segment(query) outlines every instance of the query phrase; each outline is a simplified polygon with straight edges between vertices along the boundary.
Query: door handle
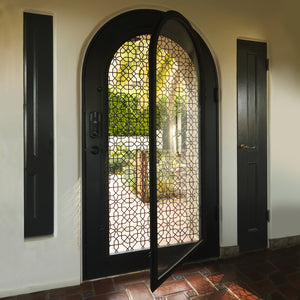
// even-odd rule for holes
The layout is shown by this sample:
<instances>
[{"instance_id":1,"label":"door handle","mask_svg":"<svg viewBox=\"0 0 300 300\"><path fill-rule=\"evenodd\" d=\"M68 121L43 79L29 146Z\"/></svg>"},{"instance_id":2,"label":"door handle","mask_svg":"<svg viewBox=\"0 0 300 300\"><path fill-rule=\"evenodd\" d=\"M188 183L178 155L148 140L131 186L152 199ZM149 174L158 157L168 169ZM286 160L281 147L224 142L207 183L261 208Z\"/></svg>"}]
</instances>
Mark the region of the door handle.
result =
<instances>
[{"instance_id":1,"label":"door handle","mask_svg":"<svg viewBox=\"0 0 300 300\"><path fill-rule=\"evenodd\" d=\"M99 132L100 130L99 126L100 126L101 117L99 112L94 111L89 114L89 134L91 138L95 138L95 137L99 136Z\"/></svg>"},{"instance_id":2,"label":"door handle","mask_svg":"<svg viewBox=\"0 0 300 300\"><path fill-rule=\"evenodd\" d=\"M255 150L256 148L256 146L250 146L243 144L241 144L240 147L241 150L247 149L250 150Z\"/></svg>"}]
</instances>

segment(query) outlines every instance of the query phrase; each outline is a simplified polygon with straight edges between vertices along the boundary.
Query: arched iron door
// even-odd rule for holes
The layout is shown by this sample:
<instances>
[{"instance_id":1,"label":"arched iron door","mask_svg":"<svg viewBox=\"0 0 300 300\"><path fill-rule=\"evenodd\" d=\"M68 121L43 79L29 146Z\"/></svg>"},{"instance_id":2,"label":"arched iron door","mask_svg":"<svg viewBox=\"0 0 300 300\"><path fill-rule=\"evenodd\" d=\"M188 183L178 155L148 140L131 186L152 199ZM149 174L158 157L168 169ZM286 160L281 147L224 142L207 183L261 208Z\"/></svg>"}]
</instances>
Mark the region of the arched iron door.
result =
<instances>
[{"instance_id":1,"label":"arched iron door","mask_svg":"<svg viewBox=\"0 0 300 300\"><path fill-rule=\"evenodd\" d=\"M152 257L152 289L156 288L166 277L174 266L195 249L194 257L198 259L219 256L218 201L218 103L216 97L217 78L214 63L207 46L180 14L173 12L164 13L151 10L139 10L126 13L110 21L96 34L87 51L83 68L83 131L83 273L84 280L149 268Z\"/></svg>"}]
</instances>

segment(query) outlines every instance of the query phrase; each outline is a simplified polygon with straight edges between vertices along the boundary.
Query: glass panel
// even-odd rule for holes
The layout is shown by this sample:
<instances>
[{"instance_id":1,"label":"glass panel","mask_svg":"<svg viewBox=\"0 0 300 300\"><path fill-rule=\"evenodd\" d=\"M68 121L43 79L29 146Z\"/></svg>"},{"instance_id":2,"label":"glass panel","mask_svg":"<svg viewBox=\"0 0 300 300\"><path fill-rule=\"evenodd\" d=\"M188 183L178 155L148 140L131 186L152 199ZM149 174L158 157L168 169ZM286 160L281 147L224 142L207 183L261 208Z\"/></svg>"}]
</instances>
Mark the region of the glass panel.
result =
<instances>
[{"instance_id":1,"label":"glass panel","mask_svg":"<svg viewBox=\"0 0 300 300\"><path fill-rule=\"evenodd\" d=\"M173 20L167 20L161 29L156 48L156 103L157 107L156 144L156 152L157 226L157 275L159 280L179 261L196 246L201 239L200 217L199 215L201 202L200 167L200 130L199 83L197 56L190 35L181 24Z\"/></svg>"}]
</instances>

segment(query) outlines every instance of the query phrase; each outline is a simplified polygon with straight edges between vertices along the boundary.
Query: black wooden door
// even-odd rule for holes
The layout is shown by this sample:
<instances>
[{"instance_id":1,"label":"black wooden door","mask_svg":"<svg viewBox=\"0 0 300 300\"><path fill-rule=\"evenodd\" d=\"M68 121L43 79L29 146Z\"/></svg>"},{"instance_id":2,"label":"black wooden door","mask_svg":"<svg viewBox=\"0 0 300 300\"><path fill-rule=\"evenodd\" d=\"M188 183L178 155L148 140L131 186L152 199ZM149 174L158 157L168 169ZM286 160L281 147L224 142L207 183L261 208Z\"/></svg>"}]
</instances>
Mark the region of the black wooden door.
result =
<instances>
[{"instance_id":1,"label":"black wooden door","mask_svg":"<svg viewBox=\"0 0 300 300\"><path fill-rule=\"evenodd\" d=\"M267 113L266 80L267 63L266 52L267 48L266 43L238 40L237 43L237 75L238 97L238 141L237 139L238 151L238 242L240 250L243 251L265 248L267 245L267 220L268 216L267 207Z\"/></svg>"},{"instance_id":2,"label":"black wooden door","mask_svg":"<svg viewBox=\"0 0 300 300\"><path fill-rule=\"evenodd\" d=\"M83 279L90 279L144 269L150 267L150 259L149 198L148 182L149 174L149 137L153 130L149 124L149 110L156 108L149 101L149 82L148 78L149 60L149 42L155 29L164 16L162 12L150 10L139 10L126 13L115 18L101 28L89 45L84 61L82 82L83 90L82 120L83 146ZM199 50L197 67L202 75L197 78L201 87L201 108L197 107L201 116L199 126L199 135L193 137L194 143L193 147L201 147L201 163L195 166L200 175L198 188L202 198L201 204L194 208L198 230L207 234L206 243L194 254L196 258L218 257L219 253L218 194L218 100L216 90L218 85L215 66L209 50L202 39L193 31L196 43ZM164 197L166 191L170 191L169 180L179 182L171 193L171 197L180 197L181 180L179 175L184 173L184 164L179 165L178 160L184 150L187 137L176 133L164 146L159 153L168 170L168 177L161 174L160 178L164 181L160 191ZM186 124L186 109L180 110L183 95L177 95L173 93L175 97L171 107L165 105L167 97L161 96L162 104L159 108L159 115L156 120L168 119L167 123L178 133ZM170 204L161 221L162 225L165 251L180 250L178 242L164 224L170 220L177 223L181 216L181 211L171 209L177 202L165 197L162 202ZM176 73L179 59L181 68L191 63L182 57L177 45L173 50L172 43L165 43L165 49L161 48L159 56L161 65L169 66L168 70ZM178 92L179 83L167 77L168 84L160 89L165 91L169 85L176 85ZM174 150L170 157L169 145ZM166 170L162 164L160 170ZM177 36L172 39L177 42ZM189 66L184 71L189 72ZM182 202L176 206L182 207Z\"/></svg>"}]
</instances>

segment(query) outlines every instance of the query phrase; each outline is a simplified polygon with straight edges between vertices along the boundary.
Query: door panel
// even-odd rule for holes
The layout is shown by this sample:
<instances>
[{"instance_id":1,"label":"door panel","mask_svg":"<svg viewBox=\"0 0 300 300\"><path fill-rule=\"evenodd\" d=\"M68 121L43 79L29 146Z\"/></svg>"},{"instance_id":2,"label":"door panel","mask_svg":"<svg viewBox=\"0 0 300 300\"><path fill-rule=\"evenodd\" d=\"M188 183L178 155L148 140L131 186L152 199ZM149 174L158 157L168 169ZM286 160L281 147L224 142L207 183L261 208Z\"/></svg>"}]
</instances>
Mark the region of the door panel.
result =
<instances>
[{"instance_id":1,"label":"door panel","mask_svg":"<svg viewBox=\"0 0 300 300\"><path fill-rule=\"evenodd\" d=\"M190 26L182 16L173 12L168 12L152 36L149 49L150 65L150 127L150 165L151 249L152 262L151 271L151 289L154 290L168 275L176 265L201 243L204 242L201 223L204 221L202 212L201 158L201 96L199 82L199 70L198 53L195 45L193 32ZM165 246L169 246L168 251Z\"/></svg>"},{"instance_id":2,"label":"door panel","mask_svg":"<svg viewBox=\"0 0 300 300\"><path fill-rule=\"evenodd\" d=\"M267 211L267 112L266 89L266 44L257 42L238 40L238 68L237 72L238 84L238 234L239 246L241 251L263 248L267 247L267 221L266 217Z\"/></svg>"}]
</instances>

